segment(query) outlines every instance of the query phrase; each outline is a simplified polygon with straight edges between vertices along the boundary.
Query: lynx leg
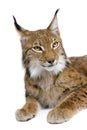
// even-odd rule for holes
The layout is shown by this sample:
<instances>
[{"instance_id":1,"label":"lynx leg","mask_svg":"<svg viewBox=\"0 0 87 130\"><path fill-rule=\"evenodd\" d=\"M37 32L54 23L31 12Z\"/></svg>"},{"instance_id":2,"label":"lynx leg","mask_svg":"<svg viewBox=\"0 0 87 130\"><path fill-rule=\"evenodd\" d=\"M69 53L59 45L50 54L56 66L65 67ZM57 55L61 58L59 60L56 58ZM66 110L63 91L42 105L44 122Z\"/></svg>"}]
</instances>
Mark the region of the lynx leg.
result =
<instances>
[{"instance_id":1,"label":"lynx leg","mask_svg":"<svg viewBox=\"0 0 87 130\"><path fill-rule=\"evenodd\" d=\"M67 121L80 110L87 107L87 88L81 88L77 90L76 90L69 95L59 106L57 106L52 110L48 113L47 120L49 123L54 123L54 124L58 123L62 123Z\"/></svg>"},{"instance_id":2,"label":"lynx leg","mask_svg":"<svg viewBox=\"0 0 87 130\"><path fill-rule=\"evenodd\" d=\"M32 98L29 98L26 103L22 108L17 110L16 113L16 119L19 121L26 121L33 118L37 113L38 112L39 104L36 99Z\"/></svg>"}]
</instances>

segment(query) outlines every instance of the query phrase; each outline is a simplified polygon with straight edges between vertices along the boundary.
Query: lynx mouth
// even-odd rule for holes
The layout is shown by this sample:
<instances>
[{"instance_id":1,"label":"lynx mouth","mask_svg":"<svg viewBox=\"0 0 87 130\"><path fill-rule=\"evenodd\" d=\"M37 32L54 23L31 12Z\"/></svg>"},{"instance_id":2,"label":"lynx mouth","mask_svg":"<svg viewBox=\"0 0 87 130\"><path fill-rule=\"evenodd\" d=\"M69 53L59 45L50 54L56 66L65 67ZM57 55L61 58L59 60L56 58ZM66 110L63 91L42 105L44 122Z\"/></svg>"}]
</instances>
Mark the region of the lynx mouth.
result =
<instances>
[{"instance_id":1,"label":"lynx mouth","mask_svg":"<svg viewBox=\"0 0 87 130\"><path fill-rule=\"evenodd\" d=\"M42 67L47 68L45 67L49 67L49 68L54 66L56 65L47 65L49 66L42 65Z\"/></svg>"},{"instance_id":2,"label":"lynx mouth","mask_svg":"<svg viewBox=\"0 0 87 130\"><path fill-rule=\"evenodd\" d=\"M50 68L56 66L58 63L58 61L56 60L52 63L47 62L42 64L42 67L47 68L45 67Z\"/></svg>"},{"instance_id":3,"label":"lynx mouth","mask_svg":"<svg viewBox=\"0 0 87 130\"><path fill-rule=\"evenodd\" d=\"M49 66L42 65L43 68L48 71L54 71L56 66L57 65L47 65Z\"/></svg>"}]
</instances>

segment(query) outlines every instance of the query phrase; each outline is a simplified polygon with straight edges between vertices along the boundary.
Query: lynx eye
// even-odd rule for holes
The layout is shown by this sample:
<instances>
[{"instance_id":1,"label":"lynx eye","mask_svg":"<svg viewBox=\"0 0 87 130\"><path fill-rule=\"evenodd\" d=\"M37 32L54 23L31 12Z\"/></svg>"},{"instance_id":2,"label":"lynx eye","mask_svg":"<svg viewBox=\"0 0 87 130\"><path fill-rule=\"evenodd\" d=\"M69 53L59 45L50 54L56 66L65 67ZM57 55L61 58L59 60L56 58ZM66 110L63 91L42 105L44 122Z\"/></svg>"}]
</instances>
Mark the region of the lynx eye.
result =
<instances>
[{"instance_id":1,"label":"lynx eye","mask_svg":"<svg viewBox=\"0 0 87 130\"><path fill-rule=\"evenodd\" d=\"M58 46L59 48L60 42L55 42L53 43L52 43L51 47L54 49L56 49Z\"/></svg>"},{"instance_id":2,"label":"lynx eye","mask_svg":"<svg viewBox=\"0 0 87 130\"><path fill-rule=\"evenodd\" d=\"M43 51L43 47L39 46L34 46L32 49L33 51L38 52L42 52Z\"/></svg>"}]
</instances>

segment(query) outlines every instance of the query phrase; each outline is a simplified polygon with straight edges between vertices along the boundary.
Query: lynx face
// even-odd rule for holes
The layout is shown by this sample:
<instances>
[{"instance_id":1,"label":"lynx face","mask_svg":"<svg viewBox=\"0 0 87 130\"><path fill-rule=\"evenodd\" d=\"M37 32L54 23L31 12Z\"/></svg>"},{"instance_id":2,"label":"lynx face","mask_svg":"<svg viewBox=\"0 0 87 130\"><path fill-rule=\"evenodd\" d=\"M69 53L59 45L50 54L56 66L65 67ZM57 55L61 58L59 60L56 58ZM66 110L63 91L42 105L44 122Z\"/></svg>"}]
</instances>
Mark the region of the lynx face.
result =
<instances>
[{"instance_id":1,"label":"lynx face","mask_svg":"<svg viewBox=\"0 0 87 130\"><path fill-rule=\"evenodd\" d=\"M67 60L67 58L62 45L62 39L61 41L59 30L57 24L57 19L56 12L54 17L51 23L48 27L49 28L41 30L33 31L29 31L24 29L18 25L15 18L14 19L16 28L19 33L21 37L22 48L23 56L23 61L24 67L29 69L30 75L32 77L37 77L41 75L44 71L53 72L51 73L57 74L65 68Z\"/></svg>"}]
</instances>

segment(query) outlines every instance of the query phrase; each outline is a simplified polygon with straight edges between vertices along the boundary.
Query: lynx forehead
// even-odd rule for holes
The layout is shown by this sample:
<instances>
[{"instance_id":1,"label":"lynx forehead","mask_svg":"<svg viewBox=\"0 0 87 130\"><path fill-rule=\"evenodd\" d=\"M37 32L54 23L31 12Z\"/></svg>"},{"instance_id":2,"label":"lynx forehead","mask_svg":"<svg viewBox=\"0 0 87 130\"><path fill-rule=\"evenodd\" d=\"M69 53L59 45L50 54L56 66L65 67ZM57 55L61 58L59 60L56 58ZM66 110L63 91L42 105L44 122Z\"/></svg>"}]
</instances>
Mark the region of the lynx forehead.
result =
<instances>
[{"instance_id":1,"label":"lynx forehead","mask_svg":"<svg viewBox=\"0 0 87 130\"><path fill-rule=\"evenodd\" d=\"M67 57L63 47L62 42L60 35L59 29L57 23L57 14L58 10L57 10L49 26L45 29L38 30L36 31L29 31L23 28L19 25L14 16L14 22L16 29L18 32L20 36L22 48L22 57L23 63L25 70L25 80L26 99L26 103L22 108L17 110L16 113L16 119L19 121L25 121L29 120L35 116L37 116L36 115L38 111L40 105L44 108L50 107L54 107L53 110L52 110L48 113L47 120L50 123L62 123L69 120L73 115L83 108L87 108L87 61L87 57L80 58L80 61L74 58L70 58L73 62L73 64L71 63ZM76 65L74 64L77 63Z\"/></svg>"}]
</instances>

